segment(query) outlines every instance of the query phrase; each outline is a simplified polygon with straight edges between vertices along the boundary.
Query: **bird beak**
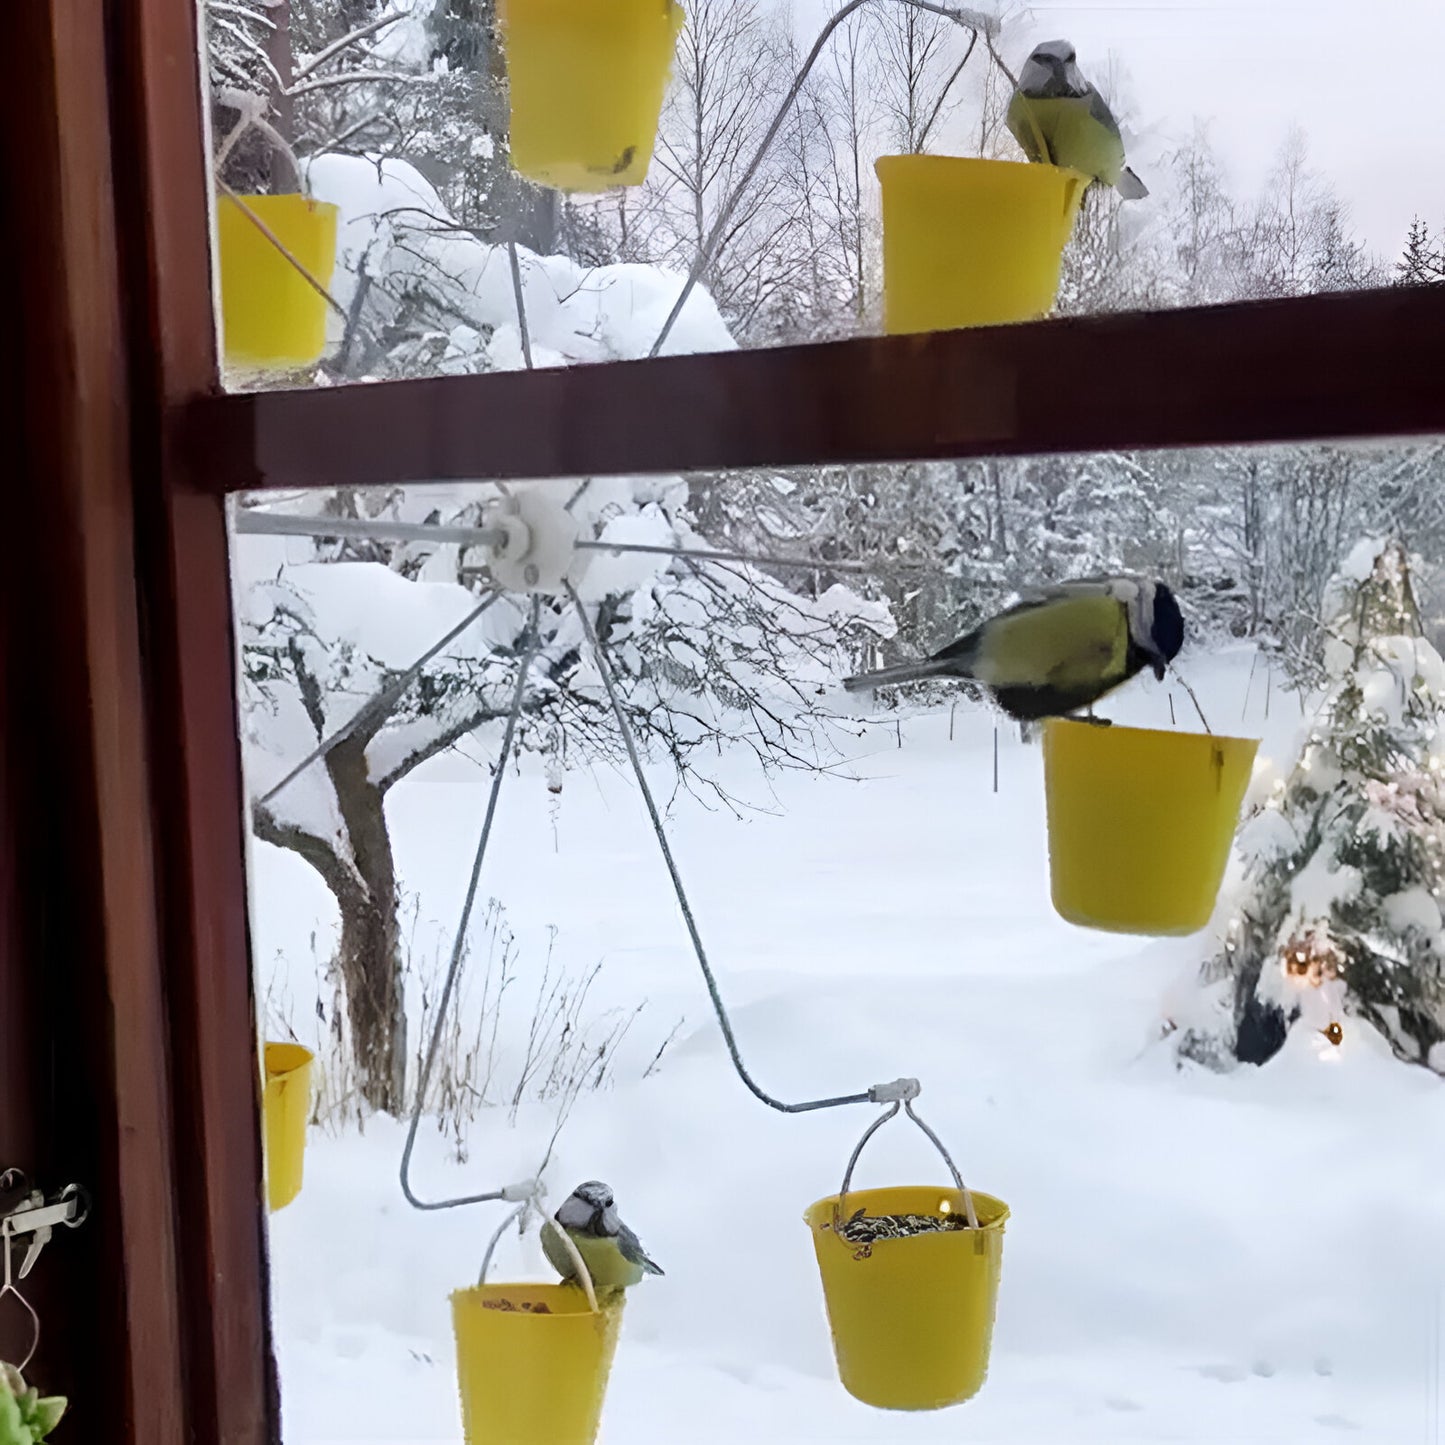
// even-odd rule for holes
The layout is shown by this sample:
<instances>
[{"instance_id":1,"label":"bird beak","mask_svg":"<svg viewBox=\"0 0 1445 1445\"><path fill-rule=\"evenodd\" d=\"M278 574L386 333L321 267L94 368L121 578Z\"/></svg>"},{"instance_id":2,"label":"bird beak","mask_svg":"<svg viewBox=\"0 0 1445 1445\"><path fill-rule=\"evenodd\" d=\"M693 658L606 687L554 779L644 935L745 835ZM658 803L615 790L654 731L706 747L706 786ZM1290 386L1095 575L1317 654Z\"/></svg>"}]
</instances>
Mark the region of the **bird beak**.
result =
<instances>
[{"instance_id":1,"label":"bird beak","mask_svg":"<svg viewBox=\"0 0 1445 1445\"><path fill-rule=\"evenodd\" d=\"M1166 675L1168 663L1161 658L1155 657L1152 662L1152 666L1157 680L1162 682Z\"/></svg>"},{"instance_id":2,"label":"bird beak","mask_svg":"<svg viewBox=\"0 0 1445 1445\"><path fill-rule=\"evenodd\" d=\"M604 1210L598 1207L593 1213L589 1222L589 1232L599 1237L604 1233Z\"/></svg>"}]
</instances>

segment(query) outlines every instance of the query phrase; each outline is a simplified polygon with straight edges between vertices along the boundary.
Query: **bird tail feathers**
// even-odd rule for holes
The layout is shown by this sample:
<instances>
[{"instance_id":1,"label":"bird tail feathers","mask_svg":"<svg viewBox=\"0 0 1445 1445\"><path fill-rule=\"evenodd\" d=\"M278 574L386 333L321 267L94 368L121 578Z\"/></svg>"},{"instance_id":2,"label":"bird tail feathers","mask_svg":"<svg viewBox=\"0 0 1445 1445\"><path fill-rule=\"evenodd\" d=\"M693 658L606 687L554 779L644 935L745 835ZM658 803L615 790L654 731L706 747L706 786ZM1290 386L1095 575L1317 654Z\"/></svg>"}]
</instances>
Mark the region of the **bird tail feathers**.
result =
<instances>
[{"instance_id":1,"label":"bird tail feathers","mask_svg":"<svg viewBox=\"0 0 1445 1445\"><path fill-rule=\"evenodd\" d=\"M843 685L846 691L853 692L873 689L880 686L910 682L959 671L954 659L930 659L912 663L907 663L858 675L845 679Z\"/></svg>"},{"instance_id":2,"label":"bird tail feathers","mask_svg":"<svg viewBox=\"0 0 1445 1445\"><path fill-rule=\"evenodd\" d=\"M1115 188L1122 199L1129 200L1143 199L1149 195L1148 189L1139 177L1127 166L1122 169Z\"/></svg>"}]
</instances>

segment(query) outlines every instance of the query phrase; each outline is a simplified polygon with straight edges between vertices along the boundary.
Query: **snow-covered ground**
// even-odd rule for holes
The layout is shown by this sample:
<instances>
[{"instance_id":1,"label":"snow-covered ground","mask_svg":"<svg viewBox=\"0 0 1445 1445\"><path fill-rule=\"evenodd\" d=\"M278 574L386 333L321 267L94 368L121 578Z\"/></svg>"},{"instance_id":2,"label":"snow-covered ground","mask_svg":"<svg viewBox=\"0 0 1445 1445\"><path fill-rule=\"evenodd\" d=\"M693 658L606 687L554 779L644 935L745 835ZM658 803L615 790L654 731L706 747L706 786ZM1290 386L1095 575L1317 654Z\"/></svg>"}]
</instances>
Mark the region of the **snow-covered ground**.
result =
<instances>
[{"instance_id":1,"label":"snow-covered ground","mask_svg":"<svg viewBox=\"0 0 1445 1445\"><path fill-rule=\"evenodd\" d=\"M951 743L947 710L871 728L834 776L759 781L744 750L717 763L728 783L772 810L740 821L683 797L673 808L673 841L750 1067L765 1088L790 1099L853 1091L907 1072L924 1081L920 1112L951 1146L967 1180L1011 1205L991 1377L974 1402L934 1414L879 1413L852 1400L838 1385L803 1208L837 1189L849 1150L874 1112L866 1107L783 1117L755 1102L731 1071L637 794L620 773L572 773L555 809L538 769L508 779L482 893L502 899L519 948L522 996L556 935L553 964L579 970L604 959L597 1005L648 1003L632 1029L618 1085L578 1100L546 1176L554 1205L580 1178L604 1177L665 1275L632 1290L601 1431L607 1445L695 1442L1217 1442L1436 1444L1441 1434L1445 1091L1438 1078L1394 1062L1377 1039L1347 1018L1341 1048L1302 1030L1270 1066L1223 1077L1177 1069L1157 1029L1200 944L1087 934L1049 910L1040 753L1001 726L998 793L992 791L993 718L960 704ZM460 1442L448 1292L472 1281L502 1205L423 1215L405 1205L396 1182L402 1129L373 1120L362 1136L311 1135L303 1194L270 1222L286 1445ZM485 769L459 754L433 760L395 789L388 803L404 886L420 900L419 948L443 947L461 902L487 786ZM325 954L335 915L322 887L295 857L257 845L252 883L261 987L290 1000L299 1033L314 1027L314 946ZM429 1129L418 1148L417 1187L432 1196L489 1188L530 1174L552 1129L547 1107L529 1105L512 1128L500 1112L475 1124L465 1165ZM1285 749L1300 712L1275 679L1267 721L1262 666L1241 721L1251 654L1238 652L1188 665L1217 729L1265 736L1264 754ZM942 1181L942 1166L916 1131L896 1123L881 1132L860 1167L859 1184ZM493 1277L549 1277L534 1236L503 1241ZM1107 710L1122 721L1168 722L1166 692L1147 683ZM687 1022L651 1077L641 1069L680 1016Z\"/></svg>"}]
</instances>

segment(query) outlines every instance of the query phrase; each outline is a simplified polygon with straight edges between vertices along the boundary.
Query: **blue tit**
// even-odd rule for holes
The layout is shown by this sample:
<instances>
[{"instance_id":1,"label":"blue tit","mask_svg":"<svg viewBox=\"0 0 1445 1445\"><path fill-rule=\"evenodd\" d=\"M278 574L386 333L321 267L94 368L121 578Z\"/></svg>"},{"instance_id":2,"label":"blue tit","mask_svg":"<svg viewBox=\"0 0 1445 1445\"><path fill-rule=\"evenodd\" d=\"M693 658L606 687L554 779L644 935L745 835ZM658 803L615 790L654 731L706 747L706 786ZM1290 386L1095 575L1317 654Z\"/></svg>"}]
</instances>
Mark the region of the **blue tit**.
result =
<instances>
[{"instance_id":1,"label":"blue tit","mask_svg":"<svg viewBox=\"0 0 1445 1445\"><path fill-rule=\"evenodd\" d=\"M1005 712L1020 722L1065 715L1086 708L1149 666L1160 681L1182 646L1185 626L1176 598L1164 583L1140 578L1116 577L1070 581L1038 589L927 659L846 679L844 686L850 691L935 677L971 678L985 685Z\"/></svg>"},{"instance_id":2,"label":"blue tit","mask_svg":"<svg viewBox=\"0 0 1445 1445\"><path fill-rule=\"evenodd\" d=\"M597 1291L610 1291L636 1285L646 1273L662 1276L663 1270L649 1258L635 1233L620 1220L611 1188L598 1180L580 1183L555 1214L556 1223L567 1232L587 1267ZM565 1281L576 1278L574 1261L552 1228L542 1228L542 1245L549 1261Z\"/></svg>"},{"instance_id":3,"label":"blue tit","mask_svg":"<svg viewBox=\"0 0 1445 1445\"><path fill-rule=\"evenodd\" d=\"M1006 115L1007 126L1031 162L1046 163L1075 170L1093 178L1098 184L1114 187L1123 199L1140 199L1148 194L1147 188L1125 163L1125 150L1118 124L1098 91L1079 71L1074 47L1068 41L1050 41L1036 46L1023 67Z\"/></svg>"}]
</instances>

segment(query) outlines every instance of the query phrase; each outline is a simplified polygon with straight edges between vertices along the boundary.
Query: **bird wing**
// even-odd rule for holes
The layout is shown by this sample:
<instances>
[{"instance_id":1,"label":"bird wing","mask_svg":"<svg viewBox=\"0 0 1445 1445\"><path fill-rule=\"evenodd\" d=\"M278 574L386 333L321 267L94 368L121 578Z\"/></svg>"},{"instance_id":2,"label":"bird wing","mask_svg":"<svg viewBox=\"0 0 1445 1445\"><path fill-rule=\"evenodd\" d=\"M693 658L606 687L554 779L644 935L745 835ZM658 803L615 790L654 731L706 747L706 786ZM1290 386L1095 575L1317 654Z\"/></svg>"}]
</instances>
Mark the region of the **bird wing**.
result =
<instances>
[{"instance_id":1,"label":"bird wing","mask_svg":"<svg viewBox=\"0 0 1445 1445\"><path fill-rule=\"evenodd\" d=\"M979 654L985 633L1005 621L1076 595L1113 596L1109 587L1119 579L1101 578L1038 586L1022 590L1019 600L964 636L930 655L929 663L947 661L953 665L951 669L961 676L969 675Z\"/></svg>"},{"instance_id":2,"label":"bird wing","mask_svg":"<svg viewBox=\"0 0 1445 1445\"><path fill-rule=\"evenodd\" d=\"M1124 147L1117 125L1102 99L1092 87L1082 96L1029 100L1029 115L1046 142L1053 164L1078 171L1106 185L1114 186L1124 162Z\"/></svg>"},{"instance_id":3,"label":"bird wing","mask_svg":"<svg viewBox=\"0 0 1445 1445\"><path fill-rule=\"evenodd\" d=\"M1122 680L1128 665L1129 630L1126 607L1113 596L1097 593L1057 597L1049 602L1025 603L999 616L983 629L972 667L973 676L994 689L1047 686L1060 692L1087 691L1101 681Z\"/></svg>"},{"instance_id":4,"label":"bird wing","mask_svg":"<svg viewBox=\"0 0 1445 1445\"><path fill-rule=\"evenodd\" d=\"M1124 152L1122 135L1118 124L1109 107L1095 87L1090 84L1088 98L1090 116L1108 131L1118 143L1119 163L1112 182L1122 199L1130 200L1142 199L1150 193L1140 178L1124 163Z\"/></svg>"},{"instance_id":5,"label":"bird wing","mask_svg":"<svg viewBox=\"0 0 1445 1445\"><path fill-rule=\"evenodd\" d=\"M929 656L929 663L947 661L965 672L970 667L978 646L983 627L979 627Z\"/></svg>"},{"instance_id":6,"label":"bird wing","mask_svg":"<svg viewBox=\"0 0 1445 1445\"><path fill-rule=\"evenodd\" d=\"M1119 126L1107 103L1094 85L1089 84L1086 94L1090 117L1103 126L1115 137L1122 139Z\"/></svg>"},{"instance_id":7,"label":"bird wing","mask_svg":"<svg viewBox=\"0 0 1445 1445\"><path fill-rule=\"evenodd\" d=\"M629 1263L640 1266L648 1272L661 1276L664 1272L657 1264L648 1257L637 1235L626 1224L621 1224L616 1240L619 1251Z\"/></svg>"}]
</instances>

